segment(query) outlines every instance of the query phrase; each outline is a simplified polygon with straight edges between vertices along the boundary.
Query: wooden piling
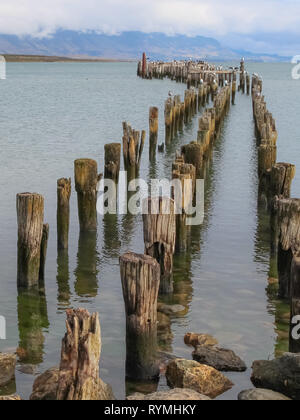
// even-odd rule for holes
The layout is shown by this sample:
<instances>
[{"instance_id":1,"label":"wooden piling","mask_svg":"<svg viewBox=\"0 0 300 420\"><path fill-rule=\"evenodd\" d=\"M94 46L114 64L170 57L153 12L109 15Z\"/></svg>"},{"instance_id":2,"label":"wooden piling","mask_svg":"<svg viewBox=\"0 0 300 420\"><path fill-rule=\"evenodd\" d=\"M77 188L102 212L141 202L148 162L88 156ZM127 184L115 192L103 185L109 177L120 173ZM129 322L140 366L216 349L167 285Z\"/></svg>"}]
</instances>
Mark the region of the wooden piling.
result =
<instances>
[{"instance_id":1,"label":"wooden piling","mask_svg":"<svg viewBox=\"0 0 300 420\"><path fill-rule=\"evenodd\" d=\"M44 224L43 227L43 231L41 245L40 267L39 272L39 277L40 283L42 286L45 279L45 272L46 260L48 244L49 234L49 224Z\"/></svg>"},{"instance_id":2,"label":"wooden piling","mask_svg":"<svg viewBox=\"0 0 300 420\"><path fill-rule=\"evenodd\" d=\"M173 290L173 281L172 277L173 265L173 256L175 251L176 239L176 231L175 208L174 201L165 197L157 197L144 200L143 205L144 240L145 246L145 254L154 258L159 262L161 270L161 278L160 293L171 293Z\"/></svg>"},{"instance_id":3,"label":"wooden piling","mask_svg":"<svg viewBox=\"0 0 300 420\"><path fill-rule=\"evenodd\" d=\"M78 211L80 227L81 231L97 230L97 212L96 208L97 202L97 189L98 177L97 162L90 159L80 159L75 161L75 184L78 200Z\"/></svg>"},{"instance_id":4,"label":"wooden piling","mask_svg":"<svg viewBox=\"0 0 300 420\"><path fill-rule=\"evenodd\" d=\"M277 215L279 242L278 249L278 263L279 285L279 297L289 299L290 297L291 269L292 259L300 253L300 199L291 199L275 198L275 207Z\"/></svg>"},{"instance_id":5,"label":"wooden piling","mask_svg":"<svg viewBox=\"0 0 300 420\"><path fill-rule=\"evenodd\" d=\"M156 359L157 341L157 302L160 284L160 267L157 261L152 257L145 255L140 255L129 252L120 257L120 266L123 294L125 304L127 333L126 336L127 354L126 361L126 377L135 381L149 381L158 380L159 376L159 367Z\"/></svg>"},{"instance_id":6,"label":"wooden piling","mask_svg":"<svg viewBox=\"0 0 300 420\"><path fill-rule=\"evenodd\" d=\"M69 237L70 210L71 183L71 179L62 178L57 181L57 245L59 250L68 249Z\"/></svg>"},{"instance_id":7,"label":"wooden piling","mask_svg":"<svg viewBox=\"0 0 300 420\"><path fill-rule=\"evenodd\" d=\"M294 179L296 171L296 167L294 165L287 163L277 163L272 166L270 180L270 192L271 198L277 196L281 196L284 198L290 198L291 194L291 188L292 180Z\"/></svg>"},{"instance_id":8,"label":"wooden piling","mask_svg":"<svg viewBox=\"0 0 300 420\"><path fill-rule=\"evenodd\" d=\"M158 137L159 117L159 111L157 107L151 107L149 111L149 126L150 138L149 142L150 152L150 157L155 156L157 148L158 141Z\"/></svg>"},{"instance_id":9,"label":"wooden piling","mask_svg":"<svg viewBox=\"0 0 300 420\"><path fill-rule=\"evenodd\" d=\"M18 231L18 270L17 279L19 287L29 288L34 287L39 285L39 279L41 256L41 247L43 236L44 212L44 198L38 194L25 193L17 195L17 209Z\"/></svg>"},{"instance_id":10,"label":"wooden piling","mask_svg":"<svg viewBox=\"0 0 300 420\"><path fill-rule=\"evenodd\" d=\"M168 99L165 103L165 143L168 144L173 140L173 104L172 99Z\"/></svg>"},{"instance_id":11,"label":"wooden piling","mask_svg":"<svg viewBox=\"0 0 300 420\"><path fill-rule=\"evenodd\" d=\"M104 146L105 152L105 176L104 174L105 179L110 179L116 183L117 184L119 180L120 165L121 157L121 144L119 143L110 143L112 144L107 144Z\"/></svg>"},{"instance_id":12,"label":"wooden piling","mask_svg":"<svg viewBox=\"0 0 300 420\"><path fill-rule=\"evenodd\" d=\"M109 386L103 383L99 376L100 371L99 366L101 351L101 331L99 317L97 313L90 315L85 309L70 310L67 311L67 332L62 342L61 358L57 388L57 400L62 401L74 401L109 400L113 399L112 391Z\"/></svg>"}]
</instances>

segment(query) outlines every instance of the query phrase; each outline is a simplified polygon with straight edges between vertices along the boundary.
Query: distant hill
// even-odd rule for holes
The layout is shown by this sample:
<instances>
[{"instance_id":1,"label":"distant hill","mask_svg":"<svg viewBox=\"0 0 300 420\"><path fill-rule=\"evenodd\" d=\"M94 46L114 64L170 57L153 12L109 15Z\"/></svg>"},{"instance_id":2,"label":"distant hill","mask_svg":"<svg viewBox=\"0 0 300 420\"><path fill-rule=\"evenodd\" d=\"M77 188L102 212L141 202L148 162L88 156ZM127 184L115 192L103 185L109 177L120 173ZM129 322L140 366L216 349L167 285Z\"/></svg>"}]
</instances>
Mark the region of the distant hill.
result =
<instances>
[{"instance_id":1,"label":"distant hill","mask_svg":"<svg viewBox=\"0 0 300 420\"><path fill-rule=\"evenodd\" d=\"M216 39L199 36L195 37L189 37L182 35L168 36L161 33L153 33L147 34L140 32L125 32L119 35L107 35L94 32L87 32L65 31L61 30L56 32L53 36L45 38L36 38L29 36L20 37L12 35L0 35L0 54L29 55L56 56L62 57L85 58L91 57L117 59L136 59L140 57L142 52L146 51L150 59L157 60L199 58L211 60L238 60L243 54L247 59L263 61L277 61L282 59L280 57L263 54L254 54L243 51L237 51L224 47Z\"/></svg>"}]
</instances>

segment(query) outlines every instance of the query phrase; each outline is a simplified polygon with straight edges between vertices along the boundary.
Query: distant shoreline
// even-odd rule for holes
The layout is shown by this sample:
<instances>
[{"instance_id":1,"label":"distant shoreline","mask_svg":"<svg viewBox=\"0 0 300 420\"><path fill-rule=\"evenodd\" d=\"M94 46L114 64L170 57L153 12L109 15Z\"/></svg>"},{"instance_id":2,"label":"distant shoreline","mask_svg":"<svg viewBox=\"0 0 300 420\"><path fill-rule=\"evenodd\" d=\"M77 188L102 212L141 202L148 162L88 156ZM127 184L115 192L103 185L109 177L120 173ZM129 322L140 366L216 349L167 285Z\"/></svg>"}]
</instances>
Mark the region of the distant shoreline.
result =
<instances>
[{"instance_id":1,"label":"distant shoreline","mask_svg":"<svg viewBox=\"0 0 300 420\"><path fill-rule=\"evenodd\" d=\"M39 62L49 63L60 62L70 62L102 63L108 63L129 62L133 62L138 61L133 59L117 59L95 58L80 58L66 57L54 56L32 55L24 55L2 54L5 58L7 62L15 63L20 62L24 63Z\"/></svg>"}]
</instances>

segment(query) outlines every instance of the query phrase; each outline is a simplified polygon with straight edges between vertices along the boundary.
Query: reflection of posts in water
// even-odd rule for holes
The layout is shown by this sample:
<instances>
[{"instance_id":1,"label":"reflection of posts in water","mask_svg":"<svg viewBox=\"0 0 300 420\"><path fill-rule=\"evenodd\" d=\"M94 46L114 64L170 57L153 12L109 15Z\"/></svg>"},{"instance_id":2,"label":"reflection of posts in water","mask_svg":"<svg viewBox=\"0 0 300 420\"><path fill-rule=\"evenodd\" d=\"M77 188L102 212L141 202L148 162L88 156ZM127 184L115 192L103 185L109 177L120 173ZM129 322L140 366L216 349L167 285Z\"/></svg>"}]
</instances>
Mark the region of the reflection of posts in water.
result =
<instances>
[{"instance_id":1,"label":"reflection of posts in water","mask_svg":"<svg viewBox=\"0 0 300 420\"><path fill-rule=\"evenodd\" d=\"M103 216L103 225L104 241L103 250L106 256L113 258L119 257L120 253L120 248L121 244L119 236L118 214L108 214L108 213Z\"/></svg>"},{"instance_id":2,"label":"reflection of posts in water","mask_svg":"<svg viewBox=\"0 0 300 420\"><path fill-rule=\"evenodd\" d=\"M97 267L99 262L97 247L97 232L92 231L88 232L81 232L79 239L77 259L77 267L75 271L76 282L75 283L75 291L78 296L83 297L96 297L98 292L98 277L97 279L98 271Z\"/></svg>"},{"instance_id":3,"label":"reflection of posts in water","mask_svg":"<svg viewBox=\"0 0 300 420\"><path fill-rule=\"evenodd\" d=\"M142 255L131 253L126 253L120 259L120 268L126 316L126 343L127 347L126 368L126 378L138 381L149 381L158 380L159 374L158 364L156 359L157 341L157 303L160 279L160 267L156 260L146 255Z\"/></svg>"},{"instance_id":4,"label":"reflection of posts in water","mask_svg":"<svg viewBox=\"0 0 300 420\"><path fill-rule=\"evenodd\" d=\"M290 334L290 347L289 351L292 353L300 353L300 335L299 337L300 329L299 325L300 323L300 252L299 256L293 258L291 269L291 311Z\"/></svg>"},{"instance_id":5,"label":"reflection of posts in water","mask_svg":"<svg viewBox=\"0 0 300 420\"><path fill-rule=\"evenodd\" d=\"M27 364L37 365L43 363L44 347L44 339L43 330L49 327L46 298L45 295L38 290L34 289L29 290L19 289L18 294L18 310L19 342L19 346L18 353L20 361Z\"/></svg>"},{"instance_id":6,"label":"reflection of posts in water","mask_svg":"<svg viewBox=\"0 0 300 420\"><path fill-rule=\"evenodd\" d=\"M57 275L58 297L59 309L64 310L70 305L71 292L69 282L70 278L69 267L69 258L67 250L63 250L58 252L57 263Z\"/></svg>"}]
</instances>

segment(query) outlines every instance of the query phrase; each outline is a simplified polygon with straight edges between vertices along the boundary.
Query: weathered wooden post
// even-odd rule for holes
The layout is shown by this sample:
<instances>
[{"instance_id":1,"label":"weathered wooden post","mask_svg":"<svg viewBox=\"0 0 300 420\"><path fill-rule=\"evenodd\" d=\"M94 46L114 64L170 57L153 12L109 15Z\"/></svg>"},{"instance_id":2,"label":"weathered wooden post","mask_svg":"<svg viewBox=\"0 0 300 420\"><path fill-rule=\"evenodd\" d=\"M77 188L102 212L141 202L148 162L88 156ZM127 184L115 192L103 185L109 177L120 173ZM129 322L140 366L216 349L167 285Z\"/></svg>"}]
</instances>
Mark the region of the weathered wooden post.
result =
<instances>
[{"instance_id":1,"label":"weathered wooden post","mask_svg":"<svg viewBox=\"0 0 300 420\"><path fill-rule=\"evenodd\" d=\"M99 317L97 313L90 315L85 309L71 310L67 310L67 332L62 342L61 358L58 381L57 394L57 400L69 401L109 400L114 399L110 387L102 382L99 376L100 371L99 366L101 351L101 331Z\"/></svg>"},{"instance_id":2,"label":"weathered wooden post","mask_svg":"<svg viewBox=\"0 0 300 420\"><path fill-rule=\"evenodd\" d=\"M119 180L120 165L121 157L121 144L119 143L110 143L112 144L107 144L104 146L105 152L105 176L104 174L105 179L110 179L116 183L117 184Z\"/></svg>"},{"instance_id":3,"label":"weathered wooden post","mask_svg":"<svg viewBox=\"0 0 300 420\"><path fill-rule=\"evenodd\" d=\"M39 285L39 281L41 257L41 248L43 236L44 212L44 197L38 194L24 193L17 195L17 209L18 231L18 274L17 276L18 286L26 288L34 287Z\"/></svg>"},{"instance_id":4,"label":"weathered wooden post","mask_svg":"<svg viewBox=\"0 0 300 420\"><path fill-rule=\"evenodd\" d=\"M250 87L251 81L249 73L247 73L246 76L247 93L247 95L250 95Z\"/></svg>"},{"instance_id":5,"label":"weathered wooden post","mask_svg":"<svg viewBox=\"0 0 300 420\"><path fill-rule=\"evenodd\" d=\"M97 189L98 177L97 162L90 159L80 159L75 161L75 183L78 199L78 210L80 229L82 231L97 230L97 212L96 208L97 202Z\"/></svg>"},{"instance_id":6,"label":"weathered wooden post","mask_svg":"<svg viewBox=\"0 0 300 420\"><path fill-rule=\"evenodd\" d=\"M172 141L173 137L173 104L171 99L168 99L165 103L165 143L168 144Z\"/></svg>"},{"instance_id":7,"label":"weathered wooden post","mask_svg":"<svg viewBox=\"0 0 300 420\"><path fill-rule=\"evenodd\" d=\"M294 330L296 326L300 323L298 319L295 323L295 317L300 317L300 254L294 257L292 261L291 268L291 312L290 335L290 346L289 351L292 353L300 353L300 339L295 335Z\"/></svg>"},{"instance_id":8,"label":"weathered wooden post","mask_svg":"<svg viewBox=\"0 0 300 420\"><path fill-rule=\"evenodd\" d=\"M273 165L275 165L277 158L277 148L276 146L271 144L267 141L265 140L264 139L258 149L258 169L260 178L261 178L268 172L272 169Z\"/></svg>"},{"instance_id":9,"label":"weathered wooden post","mask_svg":"<svg viewBox=\"0 0 300 420\"><path fill-rule=\"evenodd\" d=\"M150 157L151 157L155 156L157 147L158 139L159 115L159 111L157 107L151 107L149 111L149 125L150 139L149 143L150 151Z\"/></svg>"},{"instance_id":10,"label":"weathered wooden post","mask_svg":"<svg viewBox=\"0 0 300 420\"><path fill-rule=\"evenodd\" d=\"M176 214L176 248L177 252L185 252L188 248L188 233L190 228L187 224L187 215L186 211L188 205L192 204L195 192L196 178L196 169L193 165L189 164L185 164L182 157L177 157L177 158L173 165L172 170L172 179L178 179L181 183L181 187L183 192L182 199L182 211L180 214Z\"/></svg>"},{"instance_id":11,"label":"weathered wooden post","mask_svg":"<svg viewBox=\"0 0 300 420\"><path fill-rule=\"evenodd\" d=\"M123 292L126 314L126 325L127 329L126 340L127 347L126 368L126 378L138 381L149 381L158 380L159 376L159 369L156 357L157 343L157 304L160 282L160 267L157 261L152 257L145 255L140 255L129 252L120 257L120 268Z\"/></svg>"},{"instance_id":12,"label":"weathered wooden post","mask_svg":"<svg viewBox=\"0 0 300 420\"><path fill-rule=\"evenodd\" d=\"M291 194L291 187L292 181L295 177L296 169L295 165L287 163L277 163L272 166L270 180L271 180L270 185L270 191L271 199L276 196L281 196L284 198L290 198Z\"/></svg>"},{"instance_id":13,"label":"weathered wooden post","mask_svg":"<svg viewBox=\"0 0 300 420\"><path fill-rule=\"evenodd\" d=\"M71 184L71 179L62 178L57 181L57 241L58 249L61 250L68 249L69 237L70 208Z\"/></svg>"},{"instance_id":14,"label":"weathered wooden post","mask_svg":"<svg viewBox=\"0 0 300 420\"><path fill-rule=\"evenodd\" d=\"M289 199L277 198L275 201L275 206L277 214L279 241L278 250L278 263L279 285L279 296L282 298L290 299L291 266L293 257L298 255L300 251L300 199Z\"/></svg>"},{"instance_id":15,"label":"weathered wooden post","mask_svg":"<svg viewBox=\"0 0 300 420\"><path fill-rule=\"evenodd\" d=\"M156 198L149 198L143 202L143 214L144 232L145 254L149 255L154 258L159 262L161 270L161 278L160 293L171 293L173 290L173 281L172 277L173 265L173 258L175 250L176 240L176 230L175 207L174 201L165 197L158 197Z\"/></svg>"},{"instance_id":16,"label":"weathered wooden post","mask_svg":"<svg viewBox=\"0 0 300 420\"><path fill-rule=\"evenodd\" d=\"M140 167L143 152L146 138L146 133L143 129L142 133L131 128L130 124L123 122L123 148L124 164L125 168L128 172L129 179L134 179L138 174Z\"/></svg>"},{"instance_id":17,"label":"weathered wooden post","mask_svg":"<svg viewBox=\"0 0 300 420\"><path fill-rule=\"evenodd\" d=\"M142 77L145 78L146 78L147 72L147 60L146 53L143 53L142 62Z\"/></svg>"},{"instance_id":18,"label":"weathered wooden post","mask_svg":"<svg viewBox=\"0 0 300 420\"><path fill-rule=\"evenodd\" d=\"M189 164L193 164L196 169L196 175L197 177L201 177L201 172L203 164L203 145L196 142L191 142L190 144L183 146L181 150L184 157L184 161Z\"/></svg>"},{"instance_id":19,"label":"weathered wooden post","mask_svg":"<svg viewBox=\"0 0 300 420\"><path fill-rule=\"evenodd\" d=\"M43 285L43 281L45 280L45 272L46 260L48 244L49 234L49 224L44 224L43 227L43 231L41 245L40 267L39 272L39 276L40 284Z\"/></svg>"},{"instance_id":20,"label":"weathered wooden post","mask_svg":"<svg viewBox=\"0 0 300 420\"><path fill-rule=\"evenodd\" d=\"M235 105L235 100L237 87L237 83L235 79L232 83L232 105Z\"/></svg>"}]
</instances>

